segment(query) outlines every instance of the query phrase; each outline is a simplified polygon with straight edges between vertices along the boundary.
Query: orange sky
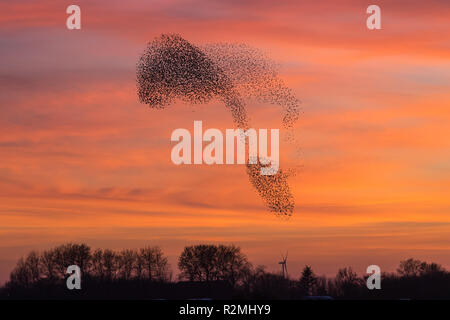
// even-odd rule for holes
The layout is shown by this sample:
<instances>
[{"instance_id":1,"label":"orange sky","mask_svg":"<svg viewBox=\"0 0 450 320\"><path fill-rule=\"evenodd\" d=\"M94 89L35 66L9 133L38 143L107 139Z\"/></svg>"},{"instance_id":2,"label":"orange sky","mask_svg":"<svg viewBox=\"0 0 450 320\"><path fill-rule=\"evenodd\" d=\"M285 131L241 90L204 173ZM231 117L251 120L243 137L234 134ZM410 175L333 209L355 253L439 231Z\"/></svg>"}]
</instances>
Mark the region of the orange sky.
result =
<instances>
[{"instance_id":1,"label":"orange sky","mask_svg":"<svg viewBox=\"0 0 450 320\"><path fill-rule=\"evenodd\" d=\"M447 1L376 1L382 11L382 31L368 31L365 26L365 10L370 3L363 1L321 1L308 4L303 1L220 1L216 0L174 1L114 1L19 1L0 1L1 64L0 75L0 283L5 281L18 258L33 249L45 249L68 241L85 242L94 247L129 248L160 244L176 270L176 258L185 245L206 242L234 243L241 246L252 262L278 271L279 256L289 250L288 266L291 276L298 276L303 264L310 264L317 274L334 275L339 267L351 265L361 274L369 264L378 264L383 271L393 271L400 260L410 257L435 261L450 268L450 5ZM194 120L202 120L205 128L230 128L233 124L230 113L218 101L192 108L179 102L165 110L151 110L138 102L135 81L135 65L147 41L162 33L176 32L193 43L242 42L260 48L281 64L280 75L302 101L302 114L295 131L301 149L281 143L281 167L297 168L297 175L289 180L295 196L296 208L291 219L281 219L268 212L252 187L242 166L174 166L170 159L170 133L177 128L192 128ZM280 128L282 114L279 107L248 101L248 111L256 128ZM67 31L65 7L77 3L82 10L82 31Z\"/></svg>"}]
</instances>

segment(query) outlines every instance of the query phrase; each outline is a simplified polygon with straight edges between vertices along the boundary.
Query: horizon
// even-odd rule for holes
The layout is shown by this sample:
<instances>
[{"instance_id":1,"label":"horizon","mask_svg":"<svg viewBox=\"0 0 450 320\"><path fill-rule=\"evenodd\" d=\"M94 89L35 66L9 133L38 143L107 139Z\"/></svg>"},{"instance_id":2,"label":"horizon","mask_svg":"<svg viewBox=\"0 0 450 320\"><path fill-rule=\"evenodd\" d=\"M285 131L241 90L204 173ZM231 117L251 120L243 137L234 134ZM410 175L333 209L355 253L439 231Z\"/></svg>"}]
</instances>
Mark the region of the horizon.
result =
<instances>
[{"instance_id":1,"label":"horizon","mask_svg":"<svg viewBox=\"0 0 450 320\"><path fill-rule=\"evenodd\" d=\"M371 274L364 270L359 272L351 266L343 264L344 265L337 267L336 273L328 274L320 274L316 272L312 265L306 262L294 271L294 276L287 268L287 278L291 280L300 280L301 274L305 267L310 267L316 277L325 277L328 279L332 279L335 277L339 270L350 267L357 275L357 276L362 278ZM180 271L178 264L180 254L184 251L182 250L179 255L175 257L171 256L166 256L164 250L162 250L162 254L168 259L168 273L170 273L171 277L168 281L170 282L187 281L186 279L179 279ZM255 268L263 267L266 272L279 275L284 277L283 270L276 270L282 268L279 261L274 262L274 264L279 267L272 269L265 265L254 264L249 258L249 263ZM400 263L409 259L415 259L412 257L397 262L397 267L393 270L383 270L383 273L392 274L398 274L398 267L400 267ZM41 250L33 250L27 253L33 252L40 254L47 250L52 250L68 243L61 243L59 245ZM84 244L90 248L90 254L92 255L96 249L107 250L111 248L94 248L85 243L70 243L71 244L79 245ZM287 252L284 256L280 254L280 258L275 260L282 260L286 261L286 265L290 266L290 256ZM113 250L115 253L120 254L120 250L133 250L137 252L143 248L147 248L150 246L145 246L141 248L122 248L119 250ZM190 246L203 245L221 245L221 243L199 243L195 244L191 244ZM436 261L422 261L430 264L432 263L436 263L444 268L444 271L448 272L446 268ZM239 247L246 258L248 258L245 252L246 251ZM0 283L0 287L4 285L9 279ZM161 248L159 246L155 245L151 247ZM26 255L20 258L26 258ZM232 243L227 245L233 245ZM183 249L187 247L186 245Z\"/></svg>"}]
</instances>

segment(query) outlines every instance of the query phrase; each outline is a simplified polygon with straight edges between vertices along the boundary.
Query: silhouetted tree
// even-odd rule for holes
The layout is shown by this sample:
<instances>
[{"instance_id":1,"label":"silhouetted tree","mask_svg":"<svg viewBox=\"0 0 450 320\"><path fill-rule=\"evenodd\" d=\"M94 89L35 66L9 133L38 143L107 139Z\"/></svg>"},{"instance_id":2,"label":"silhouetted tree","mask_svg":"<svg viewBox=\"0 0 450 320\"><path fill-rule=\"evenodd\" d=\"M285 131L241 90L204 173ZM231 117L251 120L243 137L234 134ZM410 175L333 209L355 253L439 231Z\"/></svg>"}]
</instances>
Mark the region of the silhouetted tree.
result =
<instances>
[{"instance_id":1,"label":"silhouetted tree","mask_svg":"<svg viewBox=\"0 0 450 320\"><path fill-rule=\"evenodd\" d=\"M59 298L79 296L94 298L116 297L121 298L170 298L177 299L201 297L223 298L284 299L301 298L305 295L329 295L337 298L390 299L408 298L419 299L449 299L450 275L440 264L412 259L401 261L397 273L382 273L382 290L368 290L365 283L366 276L360 278L350 267L339 270L335 278L316 277L310 266L305 267L298 281L283 278L280 274L266 272L263 267L253 268L239 247L219 245L201 245L185 247L179 258L180 278L194 281L176 283L169 282L171 275L167 259L159 247L148 247L138 250L125 249L118 252L108 249L92 251L87 245L69 243L39 253L34 251L19 259L10 275L10 279L0 291L0 298ZM83 288L81 292L67 291L64 281L67 266L77 264L82 270Z\"/></svg>"},{"instance_id":2,"label":"silhouetted tree","mask_svg":"<svg viewBox=\"0 0 450 320\"><path fill-rule=\"evenodd\" d=\"M246 256L242 252L241 254L240 248L233 245L229 246L219 245L216 252L217 256L216 260L217 266L217 275L218 279L226 281L232 285L233 287L245 277L248 273L251 267L251 265L248 261Z\"/></svg>"},{"instance_id":3,"label":"silhouetted tree","mask_svg":"<svg viewBox=\"0 0 450 320\"><path fill-rule=\"evenodd\" d=\"M107 280L111 280L116 278L116 273L118 269L117 256L115 252L109 249L105 249L104 251L103 249L102 260L103 272L104 276Z\"/></svg>"},{"instance_id":4,"label":"silhouetted tree","mask_svg":"<svg viewBox=\"0 0 450 320\"><path fill-rule=\"evenodd\" d=\"M20 258L15 267L10 274L10 281L12 285L16 286L25 287L29 286L32 282L32 277L31 272L28 268L28 267L23 258Z\"/></svg>"},{"instance_id":5,"label":"silhouetted tree","mask_svg":"<svg viewBox=\"0 0 450 320\"><path fill-rule=\"evenodd\" d=\"M246 257L240 250L240 248L233 245L229 246L219 245L198 245L185 247L179 258L178 265L181 272L180 279L187 279L191 281L207 281L205 282L220 280L226 281L234 286L243 279L251 266Z\"/></svg>"},{"instance_id":6,"label":"silhouetted tree","mask_svg":"<svg viewBox=\"0 0 450 320\"><path fill-rule=\"evenodd\" d=\"M39 262L39 255L36 251L31 251L24 260L24 258L20 258L16 266L13 270L10 275L10 281L16 285L24 287L27 287L38 281L41 277L40 267Z\"/></svg>"},{"instance_id":7,"label":"silhouetted tree","mask_svg":"<svg viewBox=\"0 0 450 320\"><path fill-rule=\"evenodd\" d=\"M321 276L316 278L316 295L323 296L329 295L328 286L329 288L329 278L328 280L325 276Z\"/></svg>"},{"instance_id":8,"label":"silhouetted tree","mask_svg":"<svg viewBox=\"0 0 450 320\"><path fill-rule=\"evenodd\" d=\"M103 261L103 251L100 249L96 249L93 253L91 259L91 272L90 272L94 277L103 278L104 278Z\"/></svg>"},{"instance_id":9,"label":"silhouetted tree","mask_svg":"<svg viewBox=\"0 0 450 320\"><path fill-rule=\"evenodd\" d=\"M346 268L339 269L335 279L335 287L337 291L336 293L338 296L353 297L357 296L359 290L364 284L364 280L358 277L356 273L353 271L351 267L344 267Z\"/></svg>"},{"instance_id":10,"label":"silhouetted tree","mask_svg":"<svg viewBox=\"0 0 450 320\"><path fill-rule=\"evenodd\" d=\"M299 281L299 285L305 295L313 295L317 282L317 278L313 272L311 267L306 265L303 270Z\"/></svg>"},{"instance_id":11,"label":"silhouetted tree","mask_svg":"<svg viewBox=\"0 0 450 320\"><path fill-rule=\"evenodd\" d=\"M71 261L76 265L80 267L82 274L87 273L90 267L91 253L91 249L88 245L84 244L71 244L68 249L69 249L70 255L74 258L71 258Z\"/></svg>"},{"instance_id":12,"label":"silhouetted tree","mask_svg":"<svg viewBox=\"0 0 450 320\"><path fill-rule=\"evenodd\" d=\"M205 281L207 282L215 278L216 258L217 246L213 245L197 245L195 246L191 246L185 247L182 253L179 258L178 265L181 272L179 277L182 279L187 279L191 281Z\"/></svg>"},{"instance_id":13,"label":"silhouetted tree","mask_svg":"<svg viewBox=\"0 0 450 320\"><path fill-rule=\"evenodd\" d=\"M422 261L411 258L410 259L404 260L400 262L400 265L397 271L401 276L417 276L420 274L421 270L421 262Z\"/></svg>"},{"instance_id":14,"label":"silhouetted tree","mask_svg":"<svg viewBox=\"0 0 450 320\"><path fill-rule=\"evenodd\" d=\"M169 267L167 258L163 256L162 250L158 247L148 247L141 249L139 255L141 259L142 267L145 276L150 280L160 281L164 281L168 280L169 276Z\"/></svg>"},{"instance_id":15,"label":"silhouetted tree","mask_svg":"<svg viewBox=\"0 0 450 320\"><path fill-rule=\"evenodd\" d=\"M145 265L144 257L141 254L137 253L136 258L135 265L136 277L139 279L143 278Z\"/></svg>"},{"instance_id":16,"label":"silhouetted tree","mask_svg":"<svg viewBox=\"0 0 450 320\"><path fill-rule=\"evenodd\" d=\"M31 282L37 282L40 278L40 277L39 254L37 252L34 251L30 252L25 261L25 263L30 273L31 278Z\"/></svg>"},{"instance_id":17,"label":"silhouetted tree","mask_svg":"<svg viewBox=\"0 0 450 320\"><path fill-rule=\"evenodd\" d=\"M118 260L119 276L121 279L128 280L132 278L133 272L134 271L137 257L137 253L133 250L125 249L121 251L120 251L118 255Z\"/></svg>"},{"instance_id":18,"label":"silhouetted tree","mask_svg":"<svg viewBox=\"0 0 450 320\"><path fill-rule=\"evenodd\" d=\"M66 271L68 266L72 265L76 265L80 267L82 274L86 273L88 271L89 265L91 258L90 251L90 247L84 244L77 244L69 243L57 247L52 250L53 251L52 255L53 255L54 270L58 278L63 279L66 275Z\"/></svg>"},{"instance_id":19,"label":"silhouetted tree","mask_svg":"<svg viewBox=\"0 0 450 320\"><path fill-rule=\"evenodd\" d=\"M279 273L270 273L266 272L264 267L260 266L252 271L252 275L246 285L247 288L246 297L250 297L254 299L289 299L291 294L290 291L292 284L290 280L285 278Z\"/></svg>"},{"instance_id":20,"label":"silhouetted tree","mask_svg":"<svg viewBox=\"0 0 450 320\"><path fill-rule=\"evenodd\" d=\"M55 258L55 254L54 250L46 250L41 254L40 259L40 263L42 275L45 278L51 281L55 280L57 271L56 270Z\"/></svg>"},{"instance_id":21,"label":"silhouetted tree","mask_svg":"<svg viewBox=\"0 0 450 320\"><path fill-rule=\"evenodd\" d=\"M426 274L439 273L445 272L445 270L441 265L434 263L427 264L429 263L425 262L411 258L408 259L401 261L397 271L401 276L409 277L418 276Z\"/></svg>"}]
</instances>

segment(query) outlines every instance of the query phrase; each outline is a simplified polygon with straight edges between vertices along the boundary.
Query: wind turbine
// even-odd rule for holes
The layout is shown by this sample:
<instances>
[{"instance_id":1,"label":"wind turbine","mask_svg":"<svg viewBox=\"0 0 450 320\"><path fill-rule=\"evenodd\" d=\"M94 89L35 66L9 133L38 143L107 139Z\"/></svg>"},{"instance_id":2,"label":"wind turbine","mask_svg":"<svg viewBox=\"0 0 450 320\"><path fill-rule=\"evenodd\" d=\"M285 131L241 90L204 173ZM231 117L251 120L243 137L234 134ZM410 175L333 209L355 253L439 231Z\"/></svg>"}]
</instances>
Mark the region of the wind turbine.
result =
<instances>
[{"instance_id":1,"label":"wind turbine","mask_svg":"<svg viewBox=\"0 0 450 320\"><path fill-rule=\"evenodd\" d=\"M283 257L282 255L282 261L279 262L280 265L281 263L282 268L282 272L283 278L288 278L287 263L288 252L287 251L286 256Z\"/></svg>"}]
</instances>

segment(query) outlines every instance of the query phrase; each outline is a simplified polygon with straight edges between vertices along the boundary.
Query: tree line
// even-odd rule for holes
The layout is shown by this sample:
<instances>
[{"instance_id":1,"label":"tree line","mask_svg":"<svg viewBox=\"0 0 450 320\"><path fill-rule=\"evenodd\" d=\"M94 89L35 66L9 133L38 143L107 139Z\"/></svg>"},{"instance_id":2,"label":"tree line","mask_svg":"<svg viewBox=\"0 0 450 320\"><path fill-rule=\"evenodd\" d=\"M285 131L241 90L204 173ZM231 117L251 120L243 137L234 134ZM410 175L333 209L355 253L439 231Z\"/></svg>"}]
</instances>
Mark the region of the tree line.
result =
<instances>
[{"instance_id":1,"label":"tree line","mask_svg":"<svg viewBox=\"0 0 450 320\"><path fill-rule=\"evenodd\" d=\"M253 266L239 247L232 245L218 245L204 244L185 247L178 259L179 275L174 279L171 266L162 250L157 246L115 251L108 249L91 249L88 245L69 243L41 252L33 251L19 260L10 275L10 279L0 291L0 298L150 298L183 299L187 298L242 299L299 299L318 296L339 299L398 299L402 298L423 299L450 298L450 273L437 263L429 263L411 258L400 262L396 273L382 273L382 290L369 290L366 286L367 275L359 277L351 267L340 268L334 278L316 275L310 266L306 265L298 279L284 278L281 273L267 272L263 266ZM83 290L67 290L65 283L67 266L76 265L81 269Z\"/></svg>"},{"instance_id":2,"label":"tree line","mask_svg":"<svg viewBox=\"0 0 450 320\"><path fill-rule=\"evenodd\" d=\"M142 279L147 279L153 281L166 281L170 280L171 275L168 261L159 247L147 247L136 250L125 249L117 252L109 249L97 249L93 251L87 244L76 244L68 243L40 253L34 251L30 252L26 257L20 259L10 275L10 284L25 287L31 286L39 281L54 282L67 278L66 270L69 265L76 265L80 268L82 276L108 281L119 279L128 280L133 278Z\"/></svg>"}]
</instances>

